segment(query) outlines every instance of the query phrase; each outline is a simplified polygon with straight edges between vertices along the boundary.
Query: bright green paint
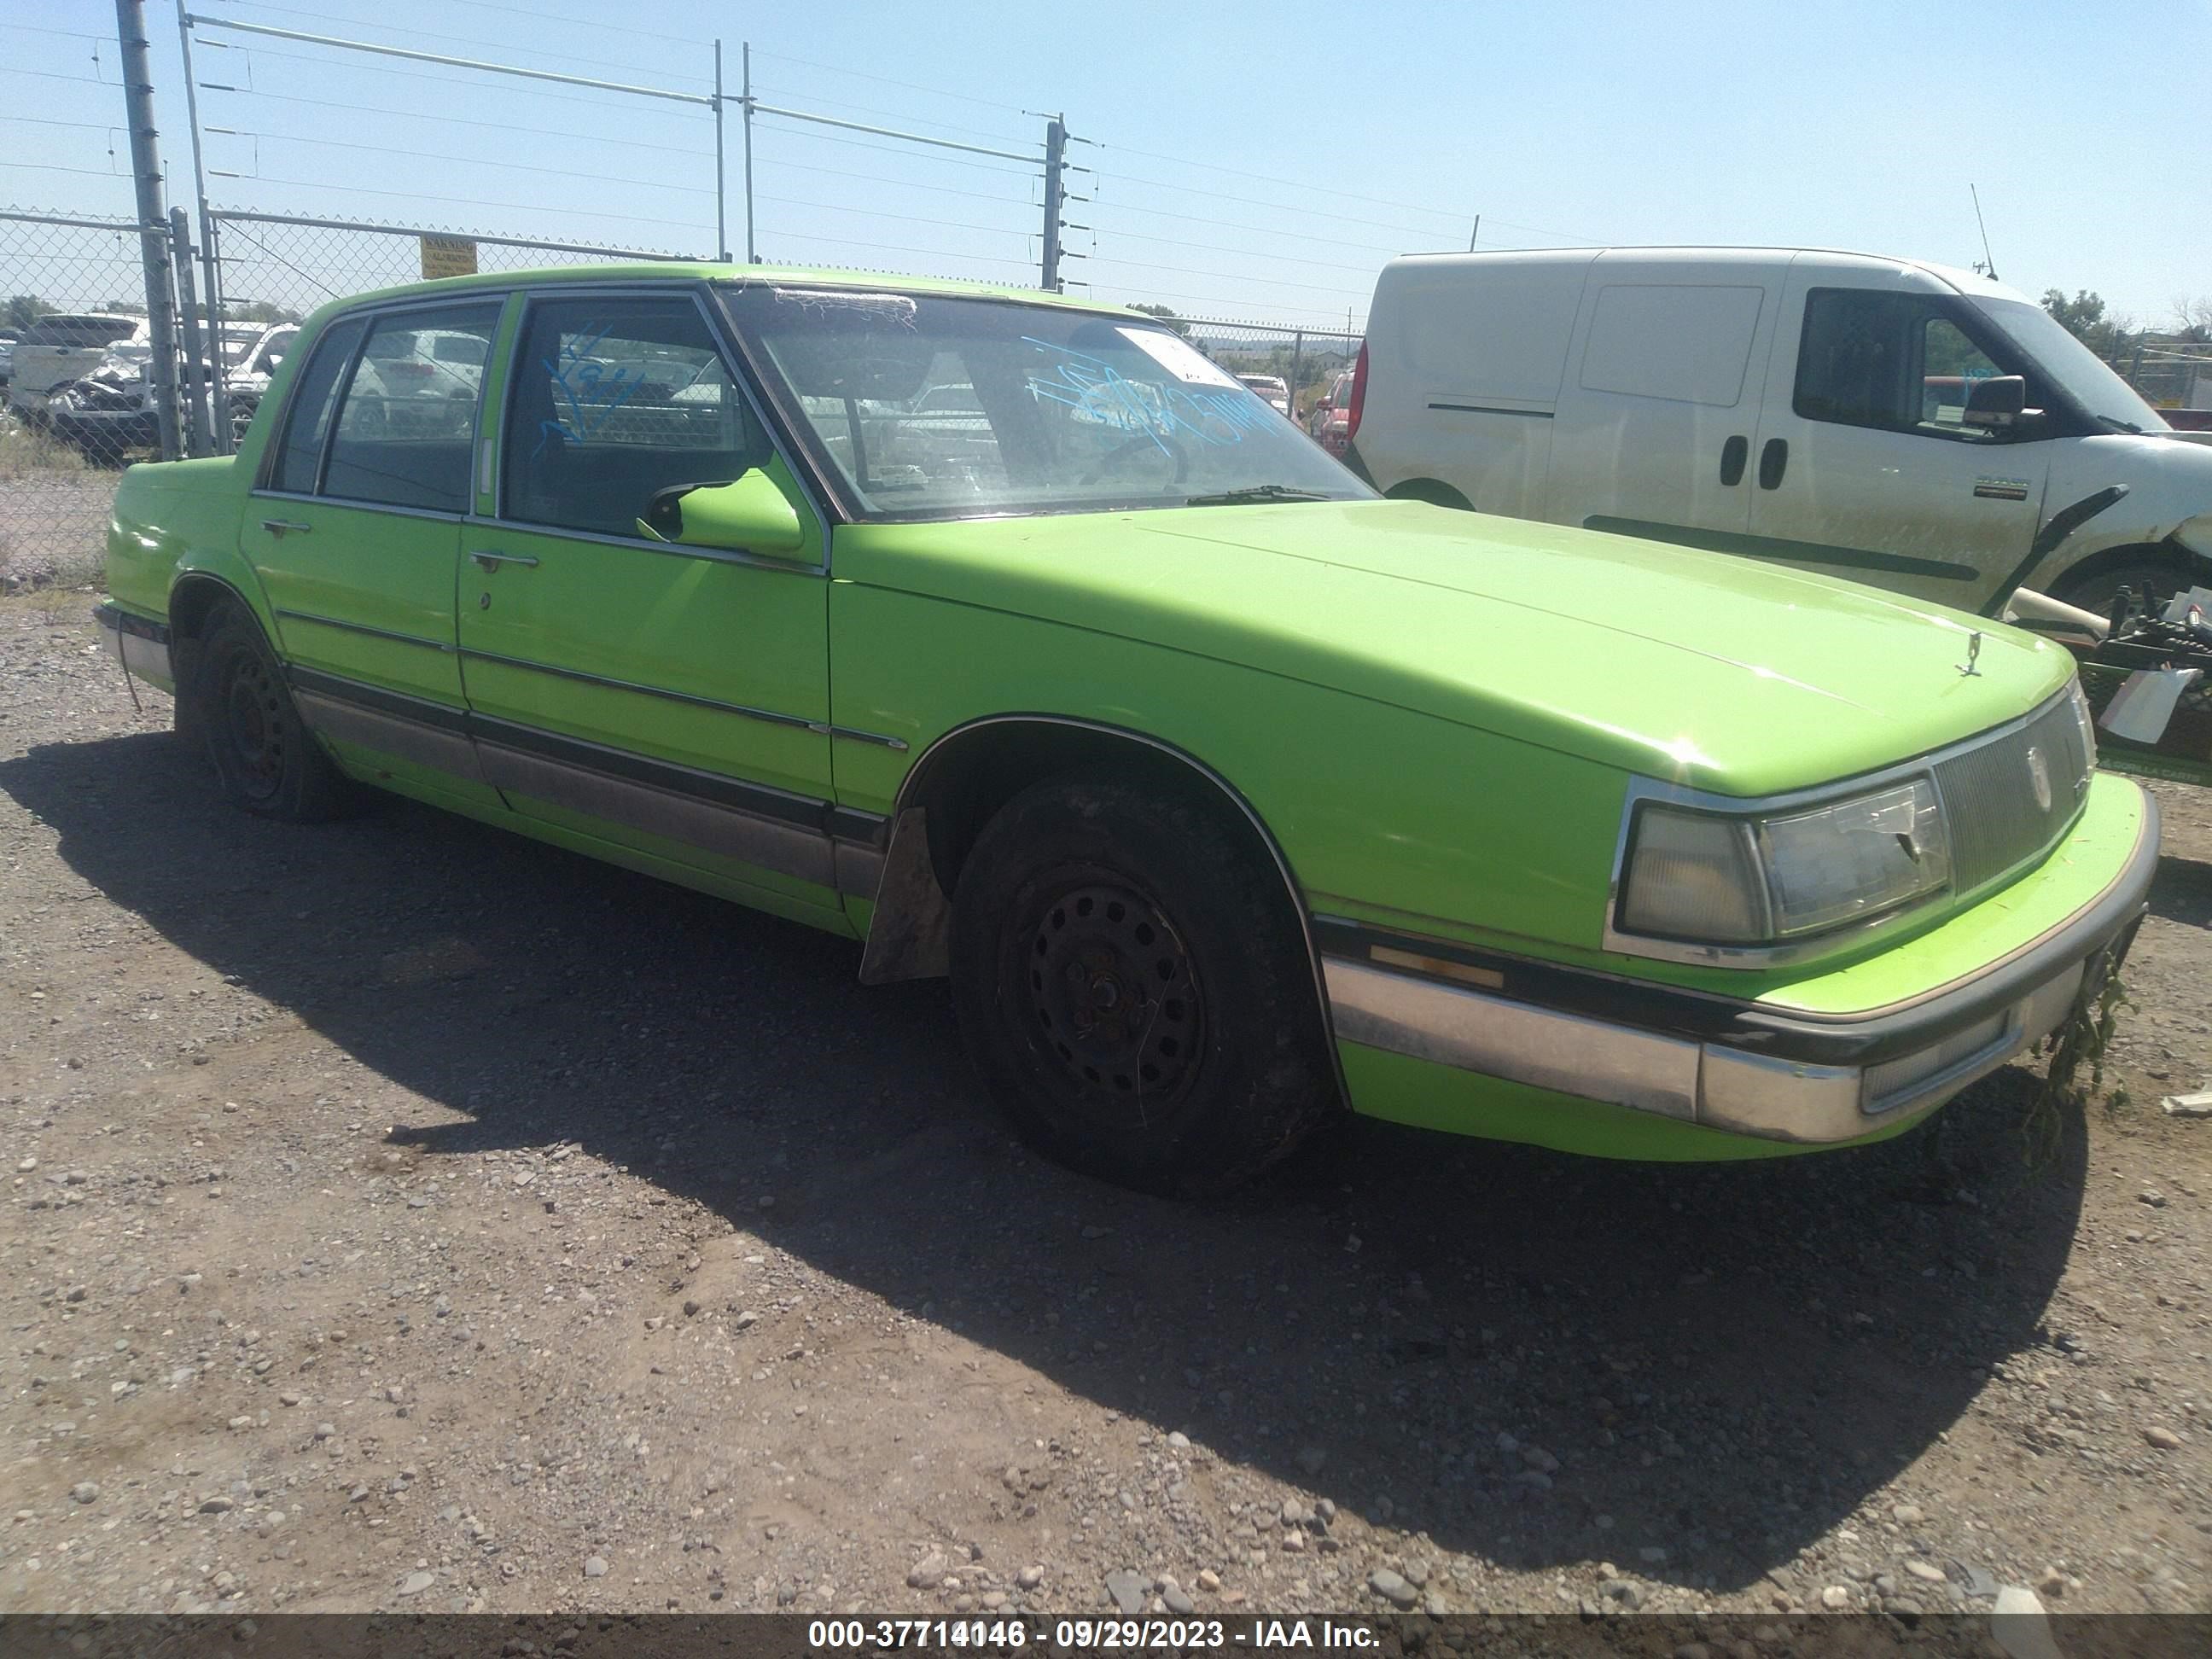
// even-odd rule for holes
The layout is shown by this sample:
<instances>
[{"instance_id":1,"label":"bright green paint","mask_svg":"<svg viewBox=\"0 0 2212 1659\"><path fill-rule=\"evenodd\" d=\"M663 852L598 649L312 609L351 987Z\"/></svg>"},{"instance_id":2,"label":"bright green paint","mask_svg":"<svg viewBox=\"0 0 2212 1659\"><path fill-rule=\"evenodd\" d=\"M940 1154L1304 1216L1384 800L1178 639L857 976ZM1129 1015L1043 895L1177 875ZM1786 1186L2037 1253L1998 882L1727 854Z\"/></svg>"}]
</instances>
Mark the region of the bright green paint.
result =
<instances>
[{"instance_id":1,"label":"bright green paint","mask_svg":"<svg viewBox=\"0 0 2212 1659\"><path fill-rule=\"evenodd\" d=\"M1963 915L1932 909L1909 940L1853 945L1787 971L1681 967L1604 953L1598 946L1625 788L1634 773L1744 796L1830 782L1943 746L2021 714L2065 683L2065 654L2029 635L1858 586L1714 555L1399 502L1312 503L841 527L825 577L820 524L799 479L772 467L808 538L801 559L775 568L497 523L488 493L465 523L248 497L246 485L276 422L264 414L237 460L133 469L118 495L110 578L118 603L160 617L179 573L204 570L234 585L295 661L591 741L879 813L892 811L908 769L936 738L971 721L1012 714L1056 715L1133 731L1182 750L1223 777L1267 826L1312 908L1520 952L1830 1012L1887 1006L1970 975L2074 913L2113 879L2141 828L2140 798L2101 781L2074 836L2033 874ZM1345 1044L1354 1104L1376 1116L1577 1150L1651 1158L1767 1156L1796 1149L1454 1073ZM871 905L545 804L499 796L373 755L341 750L350 769L395 789L584 852L843 933L864 932ZM585 280L754 280L976 294L972 287L736 267L657 266L461 279L377 297ZM902 739L903 750L497 663L501 656ZM264 580L278 604L459 646L441 653L272 621ZM313 535L274 543L257 528L262 515L315 520ZM486 548L540 561L485 574L463 556ZM502 388L494 368L482 430L495 434ZM1959 672L1973 632L1984 635L1975 677ZM517 324L519 296L502 317L496 367ZM310 352L288 355L272 408Z\"/></svg>"}]
</instances>

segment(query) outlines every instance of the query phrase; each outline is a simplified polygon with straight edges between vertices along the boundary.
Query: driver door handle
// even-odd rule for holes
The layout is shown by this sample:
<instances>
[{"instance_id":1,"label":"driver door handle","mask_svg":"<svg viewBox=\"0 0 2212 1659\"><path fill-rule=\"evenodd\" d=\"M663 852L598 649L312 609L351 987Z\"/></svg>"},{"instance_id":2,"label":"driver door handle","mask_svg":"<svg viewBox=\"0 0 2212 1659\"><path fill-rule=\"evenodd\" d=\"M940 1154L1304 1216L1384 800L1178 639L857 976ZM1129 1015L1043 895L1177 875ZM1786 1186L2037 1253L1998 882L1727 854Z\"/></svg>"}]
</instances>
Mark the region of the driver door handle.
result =
<instances>
[{"instance_id":1,"label":"driver door handle","mask_svg":"<svg viewBox=\"0 0 2212 1659\"><path fill-rule=\"evenodd\" d=\"M501 564L513 564L526 568L537 568L540 562L536 556L508 555L493 550L473 550L467 556L487 572L494 572Z\"/></svg>"},{"instance_id":2,"label":"driver door handle","mask_svg":"<svg viewBox=\"0 0 2212 1659\"><path fill-rule=\"evenodd\" d=\"M288 533L307 533L312 528L311 525L302 522L271 519L259 521L264 532L280 539Z\"/></svg>"}]
</instances>

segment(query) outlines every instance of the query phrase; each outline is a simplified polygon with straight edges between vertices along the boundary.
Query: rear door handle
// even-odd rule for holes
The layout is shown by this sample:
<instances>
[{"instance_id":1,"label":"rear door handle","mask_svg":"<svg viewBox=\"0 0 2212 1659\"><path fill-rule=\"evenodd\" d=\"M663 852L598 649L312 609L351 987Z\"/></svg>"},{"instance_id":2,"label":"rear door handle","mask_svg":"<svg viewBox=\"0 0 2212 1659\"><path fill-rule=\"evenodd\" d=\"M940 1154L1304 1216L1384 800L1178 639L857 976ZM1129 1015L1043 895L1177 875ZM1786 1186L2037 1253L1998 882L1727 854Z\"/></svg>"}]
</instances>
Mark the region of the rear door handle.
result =
<instances>
[{"instance_id":1,"label":"rear door handle","mask_svg":"<svg viewBox=\"0 0 2212 1659\"><path fill-rule=\"evenodd\" d=\"M513 564L526 568L537 568L540 562L537 557L530 556L514 556L490 550L474 550L467 556L487 572L494 572L501 564Z\"/></svg>"},{"instance_id":2,"label":"rear door handle","mask_svg":"<svg viewBox=\"0 0 2212 1659\"><path fill-rule=\"evenodd\" d=\"M1784 475L1788 456L1787 441L1777 438L1769 440L1762 448L1759 463L1759 483L1762 489L1771 490L1778 488Z\"/></svg>"},{"instance_id":3,"label":"rear door handle","mask_svg":"<svg viewBox=\"0 0 2212 1659\"><path fill-rule=\"evenodd\" d=\"M268 533L280 539L288 533L307 533L313 527L307 523L270 519L260 521L262 528Z\"/></svg>"},{"instance_id":4,"label":"rear door handle","mask_svg":"<svg viewBox=\"0 0 2212 1659\"><path fill-rule=\"evenodd\" d=\"M1721 454L1719 480L1724 487L1732 487L1740 483L1747 465L1749 445L1747 436L1734 435L1726 439Z\"/></svg>"}]
</instances>

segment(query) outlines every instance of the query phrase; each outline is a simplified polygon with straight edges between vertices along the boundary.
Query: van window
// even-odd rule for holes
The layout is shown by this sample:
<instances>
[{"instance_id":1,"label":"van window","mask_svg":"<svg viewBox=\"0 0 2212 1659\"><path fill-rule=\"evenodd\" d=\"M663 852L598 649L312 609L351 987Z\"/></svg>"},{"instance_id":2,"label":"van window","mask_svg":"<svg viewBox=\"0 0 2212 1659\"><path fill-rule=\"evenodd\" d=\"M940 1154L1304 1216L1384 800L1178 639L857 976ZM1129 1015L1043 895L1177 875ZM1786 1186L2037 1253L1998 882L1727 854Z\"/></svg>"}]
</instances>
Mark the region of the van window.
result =
<instances>
[{"instance_id":1,"label":"van window","mask_svg":"<svg viewBox=\"0 0 2212 1659\"><path fill-rule=\"evenodd\" d=\"M1607 287L1599 293L1585 349L1579 384L1586 389L1728 408L1739 402L1765 295L1758 286L1623 284Z\"/></svg>"},{"instance_id":2,"label":"van window","mask_svg":"<svg viewBox=\"0 0 2212 1659\"><path fill-rule=\"evenodd\" d=\"M1972 442L2000 441L1998 434L1963 423L1964 406L1975 380L2022 371L1996 361L1965 329L1940 295L1852 289L1814 289L1808 292L1792 406L1804 419L1899 431Z\"/></svg>"}]
</instances>

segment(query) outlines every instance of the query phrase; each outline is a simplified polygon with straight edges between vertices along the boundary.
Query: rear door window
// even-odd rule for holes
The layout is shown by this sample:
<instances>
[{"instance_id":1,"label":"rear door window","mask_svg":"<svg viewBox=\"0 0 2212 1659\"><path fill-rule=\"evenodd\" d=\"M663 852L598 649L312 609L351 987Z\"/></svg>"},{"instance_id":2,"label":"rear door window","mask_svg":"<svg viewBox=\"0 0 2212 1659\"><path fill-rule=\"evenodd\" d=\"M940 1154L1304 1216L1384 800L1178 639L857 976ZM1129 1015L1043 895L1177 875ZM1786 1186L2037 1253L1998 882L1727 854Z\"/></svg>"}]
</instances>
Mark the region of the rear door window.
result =
<instances>
[{"instance_id":1,"label":"rear door window","mask_svg":"<svg viewBox=\"0 0 2212 1659\"><path fill-rule=\"evenodd\" d=\"M333 498L459 514L466 509L478 398L501 304L495 301L385 314L374 319L341 401L324 471L322 493Z\"/></svg>"},{"instance_id":2,"label":"rear door window","mask_svg":"<svg viewBox=\"0 0 2212 1659\"><path fill-rule=\"evenodd\" d=\"M361 341L365 325L357 318L338 320L322 331L306 368L292 387L279 451L270 475L270 488L289 493L312 495L317 487L322 455L337 392Z\"/></svg>"}]
</instances>

